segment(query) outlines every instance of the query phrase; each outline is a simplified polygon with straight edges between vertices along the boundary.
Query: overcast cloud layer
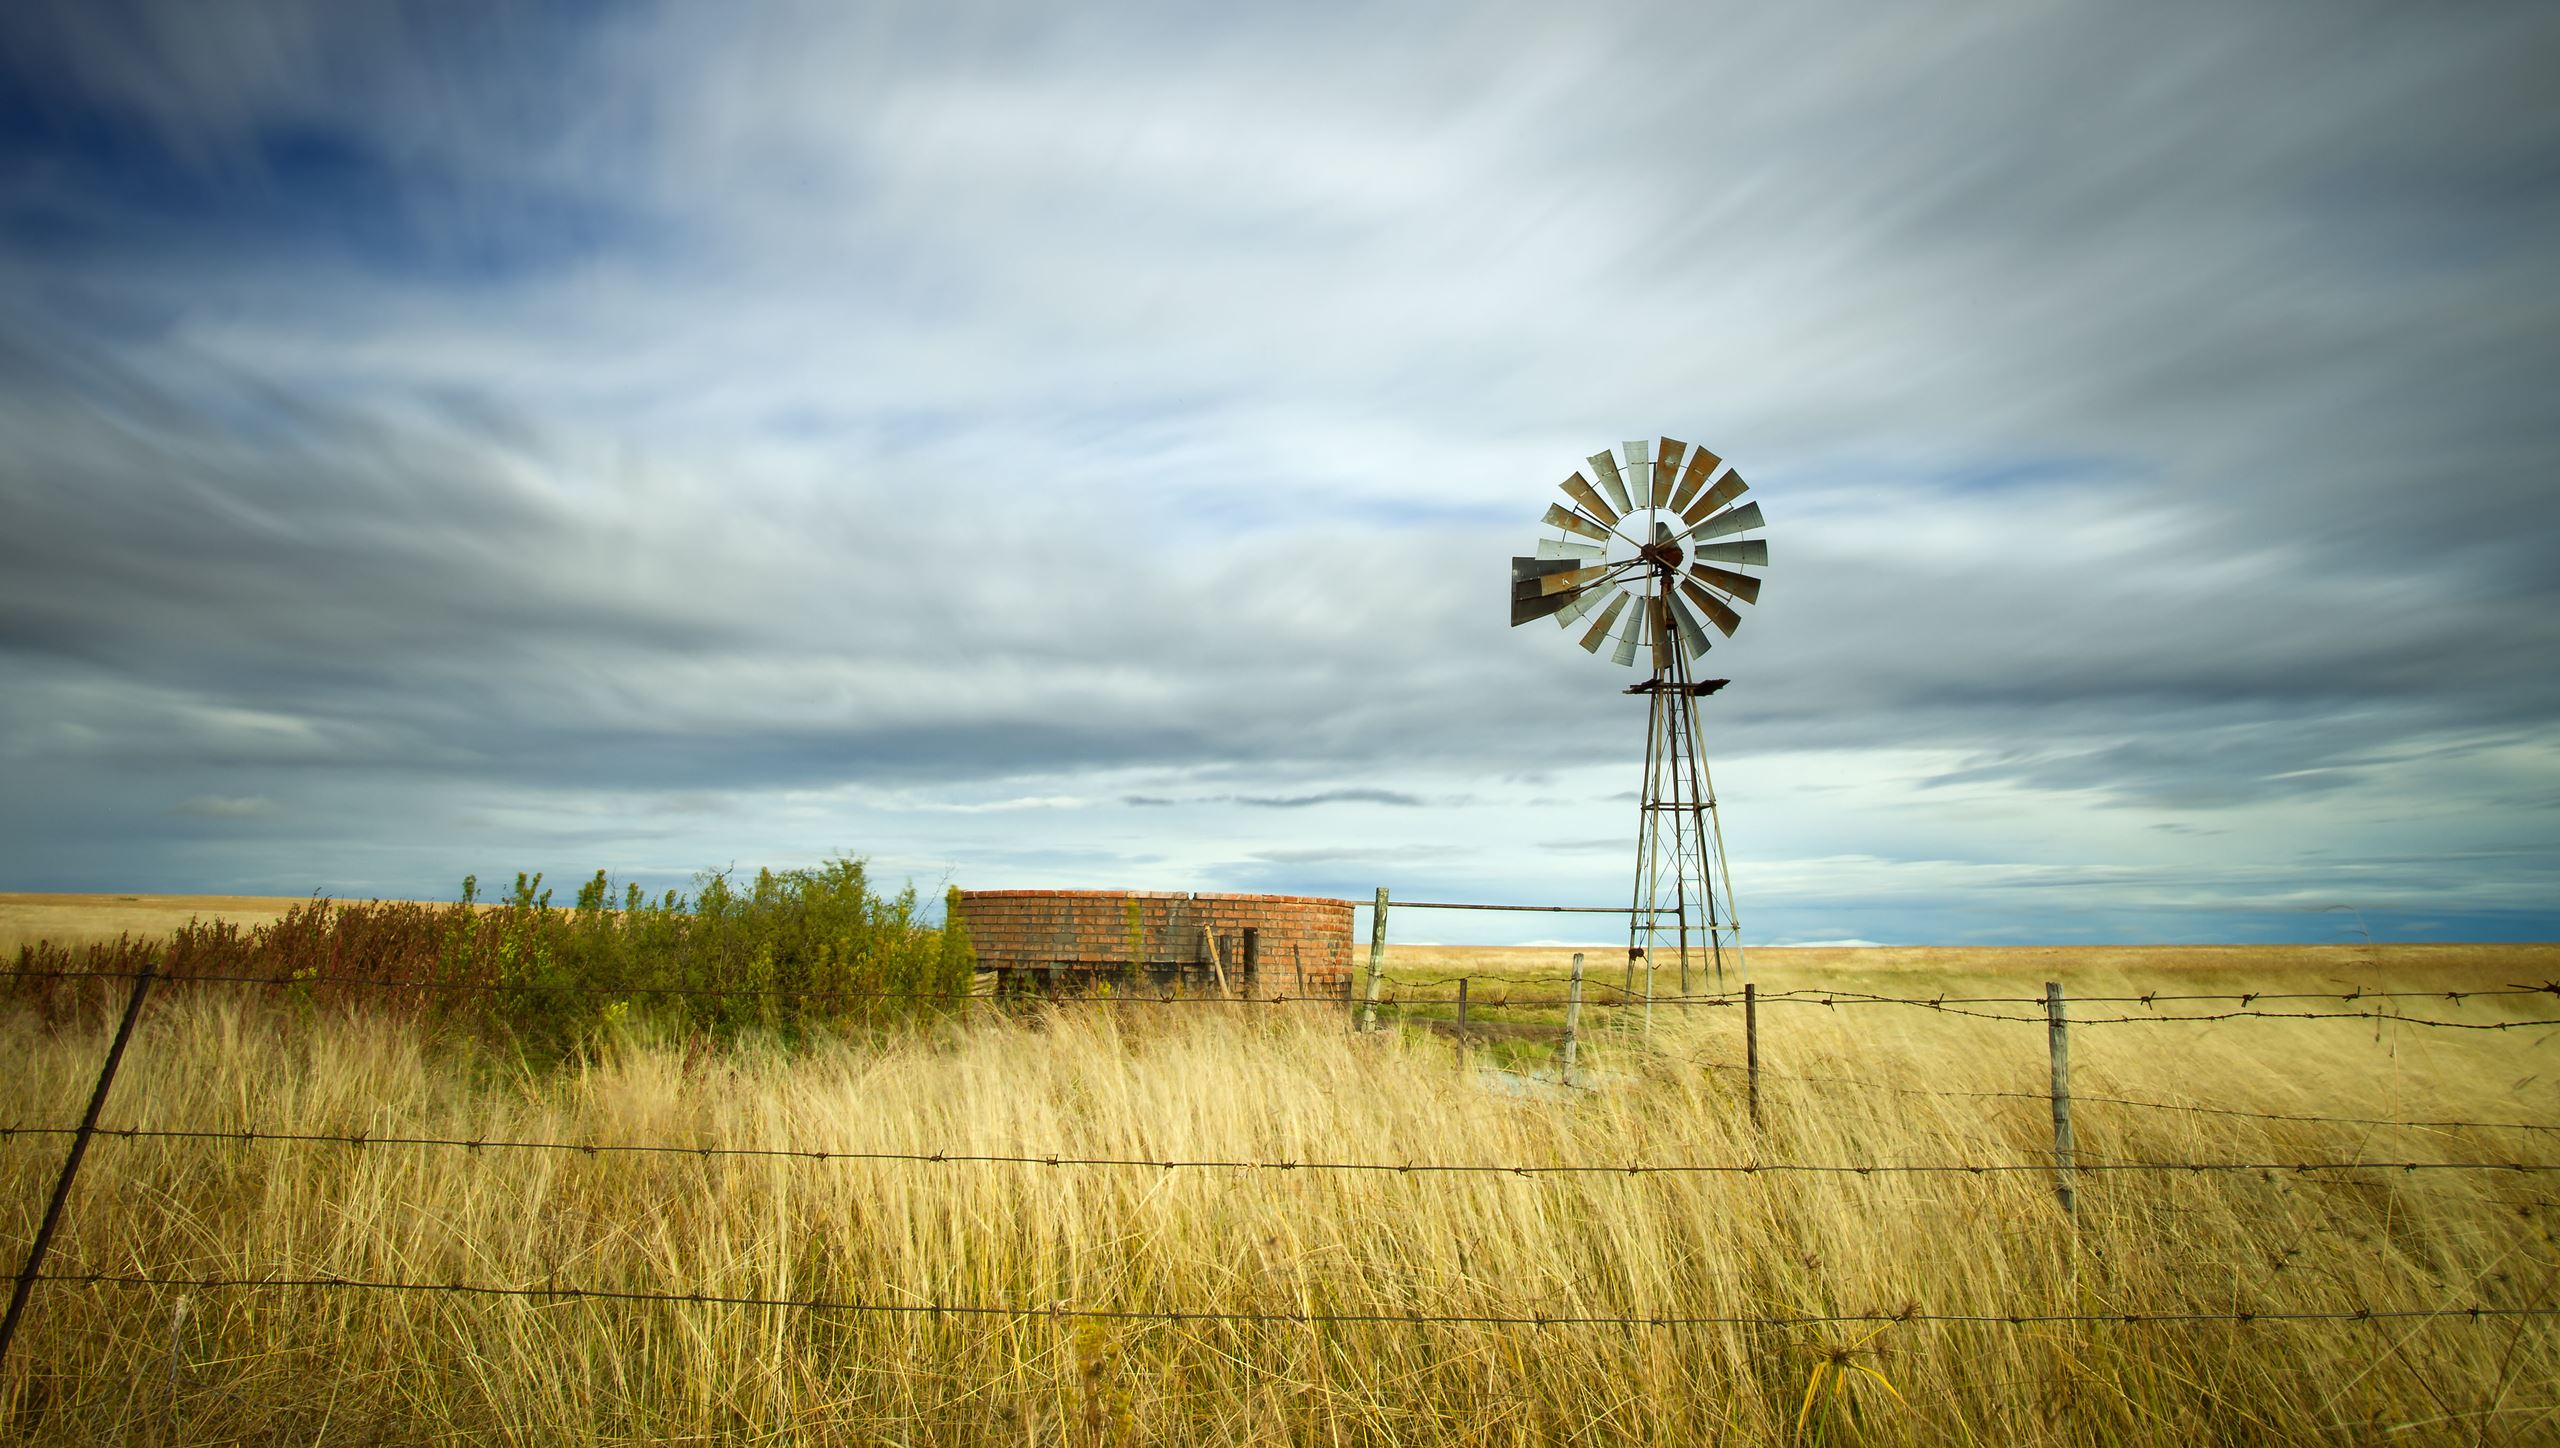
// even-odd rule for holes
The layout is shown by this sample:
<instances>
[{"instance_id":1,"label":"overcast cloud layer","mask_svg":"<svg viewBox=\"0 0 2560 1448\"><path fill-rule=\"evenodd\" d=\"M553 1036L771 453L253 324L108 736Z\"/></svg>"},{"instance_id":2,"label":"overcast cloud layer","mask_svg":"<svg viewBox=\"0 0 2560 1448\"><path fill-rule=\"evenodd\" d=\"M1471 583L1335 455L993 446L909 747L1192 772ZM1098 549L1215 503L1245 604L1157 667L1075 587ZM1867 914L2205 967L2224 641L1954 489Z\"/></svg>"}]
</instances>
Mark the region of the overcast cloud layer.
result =
<instances>
[{"instance_id":1,"label":"overcast cloud layer","mask_svg":"<svg viewBox=\"0 0 2560 1448\"><path fill-rule=\"evenodd\" d=\"M11 5L0 41L0 887L449 896L462 873L611 871L649 883L848 850L926 886L1119 886L1598 903L1624 897L1643 706L1551 626L1505 628L1503 562L1584 454L1656 432L1713 444L1754 480L1775 560L1761 606L1716 653L1711 745L1748 942L2540 938L2560 935L2560 407L2560 12L2547 7L1504 7L788 6L405 7ZM1413 917L1413 936L1487 939L1518 921Z\"/></svg>"}]
</instances>

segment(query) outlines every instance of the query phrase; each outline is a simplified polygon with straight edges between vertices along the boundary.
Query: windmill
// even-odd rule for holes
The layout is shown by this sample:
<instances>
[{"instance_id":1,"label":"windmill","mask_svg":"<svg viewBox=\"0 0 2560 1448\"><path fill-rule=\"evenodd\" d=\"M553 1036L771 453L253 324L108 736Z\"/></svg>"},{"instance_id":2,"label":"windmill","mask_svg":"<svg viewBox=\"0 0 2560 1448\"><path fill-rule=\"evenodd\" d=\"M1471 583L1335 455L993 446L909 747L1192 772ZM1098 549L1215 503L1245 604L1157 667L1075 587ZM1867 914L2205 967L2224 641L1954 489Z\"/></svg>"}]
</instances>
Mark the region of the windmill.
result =
<instances>
[{"instance_id":1,"label":"windmill","mask_svg":"<svg viewBox=\"0 0 2560 1448\"><path fill-rule=\"evenodd\" d=\"M1512 626L1551 616L1595 656L1605 649L1619 666L1648 661L1652 675L1623 692L1648 697L1649 708L1625 987L1632 996L1640 965L1649 1007L1657 963L1667 950L1677 955L1682 994L1688 994L1693 959L1721 984L1728 959L1739 974L1743 961L1712 782L1701 742L1697 703L1730 681L1698 677L1694 663L1712 647L1707 625L1730 637L1741 624L1737 606L1756 602L1768 554L1765 540L1753 536L1764 524L1757 502L1734 505L1748 485L1713 452L1663 436L1657 445L1637 440L1590 455L1590 476L1578 471L1560 485L1569 502L1549 505L1542 521L1556 536L1539 541L1535 556L1512 559Z\"/></svg>"}]
</instances>

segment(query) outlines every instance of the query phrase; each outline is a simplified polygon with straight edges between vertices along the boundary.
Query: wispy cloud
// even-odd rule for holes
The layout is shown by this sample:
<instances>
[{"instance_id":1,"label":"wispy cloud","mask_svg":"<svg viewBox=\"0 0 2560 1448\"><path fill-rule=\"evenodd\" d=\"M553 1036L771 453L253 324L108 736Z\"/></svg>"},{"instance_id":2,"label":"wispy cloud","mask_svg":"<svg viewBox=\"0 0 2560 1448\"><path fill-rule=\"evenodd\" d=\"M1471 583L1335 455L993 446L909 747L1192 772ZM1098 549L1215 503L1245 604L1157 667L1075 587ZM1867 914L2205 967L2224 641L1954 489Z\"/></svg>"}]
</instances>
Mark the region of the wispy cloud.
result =
<instances>
[{"instance_id":1,"label":"wispy cloud","mask_svg":"<svg viewBox=\"0 0 2560 1448\"><path fill-rule=\"evenodd\" d=\"M256 796L234 797L203 795L184 800L171 811L175 814L213 819L245 819L261 817L275 813L272 801Z\"/></svg>"},{"instance_id":2,"label":"wispy cloud","mask_svg":"<svg viewBox=\"0 0 2560 1448\"><path fill-rule=\"evenodd\" d=\"M1336 804L1366 804L1400 808L1422 808L1434 803L1416 794L1371 787L1349 787L1286 795L1257 795L1225 794L1196 796L1185 800L1151 795L1127 795L1122 802L1135 807L1162 808L1178 806L1234 805L1257 809L1299 809ZM1442 804L1464 804L1461 799Z\"/></svg>"},{"instance_id":3,"label":"wispy cloud","mask_svg":"<svg viewBox=\"0 0 2560 1448\"><path fill-rule=\"evenodd\" d=\"M2252 932L2277 904L2393 877L2340 862L2464 858L2432 930L2548 933L2560 733L2555 436L2543 383L2560 362L2560 115L2538 99L2560 21L2536 11L2215 15L1984 9L1959 21L1667 5L1390 15L805 6L529 11L472 23L428 10L273 3L211 19L187 4L16 5L0 34L0 763L0 869L14 882L429 890L507 863L664 870L854 847L929 878L1365 890L1386 872L1459 895L1614 898L1639 733L1617 675L1544 627L1504 630L1497 582L1557 477L1598 446L1658 429L1712 441L1756 481L1778 559L1762 606L1709 660L1735 680L1709 714L1746 920L1766 938L2118 928L2160 936ZM171 831L169 799L273 802L253 841ZM1693 92L1620 83L1664 53L1765 83ZM1343 823L1371 810L1423 850L1345 855Z\"/></svg>"}]
</instances>

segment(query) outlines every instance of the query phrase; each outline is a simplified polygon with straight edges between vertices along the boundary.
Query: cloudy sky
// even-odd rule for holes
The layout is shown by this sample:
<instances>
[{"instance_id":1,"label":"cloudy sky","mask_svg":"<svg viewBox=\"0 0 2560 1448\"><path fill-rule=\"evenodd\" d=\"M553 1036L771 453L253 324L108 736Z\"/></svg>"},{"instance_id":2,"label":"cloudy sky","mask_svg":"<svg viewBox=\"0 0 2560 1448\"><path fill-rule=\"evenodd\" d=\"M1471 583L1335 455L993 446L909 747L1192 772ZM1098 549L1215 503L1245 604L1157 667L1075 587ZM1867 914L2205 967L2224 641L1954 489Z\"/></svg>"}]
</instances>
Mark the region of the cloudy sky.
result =
<instances>
[{"instance_id":1,"label":"cloudy sky","mask_svg":"<svg viewBox=\"0 0 2560 1448\"><path fill-rule=\"evenodd\" d=\"M919 885L1196 888L1582 903L1624 898L1643 715L1619 671L1544 624L1507 628L1505 563L1586 453L1658 432L1714 445L1754 481L1774 559L1760 607L1714 655L1710 743L1747 942L2548 938L2560 935L2560 103L2560 10L2545 6L1151 6L107 4L11 4L0 29L0 887L450 896L465 871L641 879L857 853ZM1410 933L1448 939L1552 935L1551 919L1440 917Z\"/></svg>"}]
</instances>

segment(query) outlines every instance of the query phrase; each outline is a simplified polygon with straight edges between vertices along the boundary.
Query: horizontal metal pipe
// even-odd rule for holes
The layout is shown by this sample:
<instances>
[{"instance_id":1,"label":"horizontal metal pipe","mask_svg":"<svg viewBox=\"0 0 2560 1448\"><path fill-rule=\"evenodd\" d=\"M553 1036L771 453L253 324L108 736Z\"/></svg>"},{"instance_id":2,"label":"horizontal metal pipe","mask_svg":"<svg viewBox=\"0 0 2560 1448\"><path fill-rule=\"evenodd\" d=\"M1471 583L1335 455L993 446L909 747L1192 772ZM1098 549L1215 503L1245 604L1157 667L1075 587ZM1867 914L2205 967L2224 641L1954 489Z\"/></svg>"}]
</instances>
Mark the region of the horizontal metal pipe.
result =
<instances>
[{"instance_id":1,"label":"horizontal metal pipe","mask_svg":"<svg viewBox=\"0 0 2560 1448\"><path fill-rule=\"evenodd\" d=\"M1398 899L1393 902L1396 909L1431 909L1558 913L1596 913L1625 914L1632 913L1629 907L1588 907L1432 902L1421 902ZM1355 908L1359 908L1367 902L1355 902Z\"/></svg>"}]
</instances>

